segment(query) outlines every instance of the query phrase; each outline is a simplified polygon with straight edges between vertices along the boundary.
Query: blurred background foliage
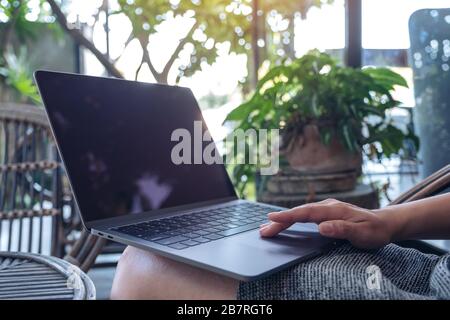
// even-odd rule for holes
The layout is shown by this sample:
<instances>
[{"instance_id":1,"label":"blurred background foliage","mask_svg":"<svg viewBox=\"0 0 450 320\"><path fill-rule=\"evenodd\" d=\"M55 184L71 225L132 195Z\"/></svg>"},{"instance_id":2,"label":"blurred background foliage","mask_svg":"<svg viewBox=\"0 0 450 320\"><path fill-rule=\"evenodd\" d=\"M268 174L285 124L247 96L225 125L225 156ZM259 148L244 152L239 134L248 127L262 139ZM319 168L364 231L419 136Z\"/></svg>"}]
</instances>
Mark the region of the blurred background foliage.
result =
<instances>
[{"instance_id":1,"label":"blurred background foliage","mask_svg":"<svg viewBox=\"0 0 450 320\"><path fill-rule=\"evenodd\" d=\"M109 75L120 77L127 77L116 67L121 55L113 57L94 41L91 30L99 26L107 30L108 18L124 14L133 26L123 49L137 40L142 50L142 58L133 78L137 79L143 68L147 68L157 83L178 83L181 78L191 76L216 61L220 49L247 56L247 76L240 81L244 93L250 92L257 82L258 71L263 62L280 63L285 59L294 59L293 38L293 20L295 16L305 17L308 10L313 7L319 7L334 0L265 1L253 0L159 0L152 1L142 0L101 0L95 2L97 8L90 19L91 23L71 17L70 7L79 0L1 0L0 5L0 68L1 88L0 99L4 101L13 99L22 102L39 103L39 98L32 81L32 67L29 62L30 48L41 40L42 25L50 32L56 41L65 36L94 54L104 67ZM177 20L186 26L179 35L172 52L168 53L162 66L154 61L152 50L158 50L158 44L152 43L152 35L158 34L167 22L172 23ZM187 55L189 59L181 59Z\"/></svg>"},{"instance_id":2,"label":"blurred background foliage","mask_svg":"<svg viewBox=\"0 0 450 320\"><path fill-rule=\"evenodd\" d=\"M0 46L0 101L15 100L19 102L30 102L39 103L39 96L31 78L32 71L27 59L27 49L24 44L29 41L35 41L38 37L38 28L35 28L35 24L26 18L29 11L27 6L24 1L10 0L0 1L0 11L3 17L3 22L0 26L0 37L1 41Z\"/></svg>"}]
</instances>

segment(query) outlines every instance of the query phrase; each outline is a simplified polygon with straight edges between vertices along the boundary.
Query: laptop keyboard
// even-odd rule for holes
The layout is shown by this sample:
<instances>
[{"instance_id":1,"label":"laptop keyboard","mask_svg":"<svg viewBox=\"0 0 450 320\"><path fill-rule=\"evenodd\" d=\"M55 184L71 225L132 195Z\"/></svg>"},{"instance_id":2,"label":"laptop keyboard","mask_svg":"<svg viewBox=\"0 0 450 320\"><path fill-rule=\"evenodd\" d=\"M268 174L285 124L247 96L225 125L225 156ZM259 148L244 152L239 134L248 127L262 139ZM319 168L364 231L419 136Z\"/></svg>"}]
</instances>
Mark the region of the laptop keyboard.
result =
<instances>
[{"instance_id":1,"label":"laptop keyboard","mask_svg":"<svg viewBox=\"0 0 450 320\"><path fill-rule=\"evenodd\" d=\"M258 228L263 223L267 221L267 215L271 210L266 206L250 203L244 203L220 208L207 210L151 221L122 226L110 229L152 242L172 248L180 250L244 232Z\"/></svg>"}]
</instances>

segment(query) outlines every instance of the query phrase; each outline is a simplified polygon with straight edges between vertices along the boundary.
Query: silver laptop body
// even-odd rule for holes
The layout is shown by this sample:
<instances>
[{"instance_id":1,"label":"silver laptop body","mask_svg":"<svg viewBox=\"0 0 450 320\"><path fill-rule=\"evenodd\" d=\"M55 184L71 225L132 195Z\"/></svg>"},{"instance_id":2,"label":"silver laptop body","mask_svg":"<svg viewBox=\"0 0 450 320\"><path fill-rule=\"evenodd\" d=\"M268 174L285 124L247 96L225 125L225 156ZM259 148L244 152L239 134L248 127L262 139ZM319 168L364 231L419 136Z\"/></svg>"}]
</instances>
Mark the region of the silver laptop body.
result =
<instances>
[{"instance_id":1,"label":"silver laptop body","mask_svg":"<svg viewBox=\"0 0 450 320\"><path fill-rule=\"evenodd\" d=\"M238 199L223 164L174 164L170 157L177 142L172 140L174 131L179 128L192 134L194 121L202 121L202 135L207 129L196 101L191 91L186 88L46 71L36 71L35 76L45 107L85 228L93 234L110 240L144 249L175 260L240 280L247 281L258 279L321 253L335 245L335 241L320 236L316 224L296 224L272 239L260 238L258 226L267 221L267 213L284 209L279 207ZM202 151L207 146L202 141Z\"/></svg>"}]
</instances>

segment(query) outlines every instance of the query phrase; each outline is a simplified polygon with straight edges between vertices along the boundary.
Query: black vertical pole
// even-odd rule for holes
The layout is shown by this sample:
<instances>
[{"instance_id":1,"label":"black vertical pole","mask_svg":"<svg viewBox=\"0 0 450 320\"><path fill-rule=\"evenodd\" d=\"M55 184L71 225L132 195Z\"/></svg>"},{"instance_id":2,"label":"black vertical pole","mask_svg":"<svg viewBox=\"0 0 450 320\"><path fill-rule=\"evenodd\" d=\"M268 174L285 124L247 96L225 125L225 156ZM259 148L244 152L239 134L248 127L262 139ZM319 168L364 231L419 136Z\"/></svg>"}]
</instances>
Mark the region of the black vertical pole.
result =
<instances>
[{"instance_id":1,"label":"black vertical pole","mask_svg":"<svg viewBox=\"0 0 450 320\"><path fill-rule=\"evenodd\" d=\"M110 15L109 10L109 1L107 0L105 2L105 27L104 25L106 36L106 52L108 59L110 56L110 37L109 18ZM109 71L108 74L110 77Z\"/></svg>"},{"instance_id":2,"label":"black vertical pole","mask_svg":"<svg viewBox=\"0 0 450 320\"><path fill-rule=\"evenodd\" d=\"M253 66L253 73L252 82L253 88L256 88L258 80L258 72L260 65L260 51L258 45L258 40L260 36L259 30L260 26L258 14L259 8L259 0L253 0L252 3L252 44Z\"/></svg>"},{"instance_id":3,"label":"black vertical pole","mask_svg":"<svg viewBox=\"0 0 450 320\"><path fill-rule=\"evenodd\" d=\"M351 67L358 68L362 67L362 5L361 0L346 0L346 44L345 61L347 65Z\"/></svg>"},{"instance_id":4,"label":"black vertical pole","mask_svg":"<svg viewBox=\"0 0 450 320\"><path fill-rule=\"evenodd\" d=\"M83 73L82 50L80 45L75 41L74 42L74 66L75 70L74 71L79 74ZM79 20L79 19L78 15L77 18L76 27L80 29L80 32L83 32L82 26Z\"/></svg>"},{"instance_id":5,"label":"black vertical pole","mask_svg":"<svg viewBox=\"0 0 450 320\"><path fill-rule=\"evenodd\" d=\"M75 68L74 72L80 74L82 73L81 58L81 50L80 46L76 43L74 43L74 57L75 63L74 68Z\"/></svg>"}]
</instances>

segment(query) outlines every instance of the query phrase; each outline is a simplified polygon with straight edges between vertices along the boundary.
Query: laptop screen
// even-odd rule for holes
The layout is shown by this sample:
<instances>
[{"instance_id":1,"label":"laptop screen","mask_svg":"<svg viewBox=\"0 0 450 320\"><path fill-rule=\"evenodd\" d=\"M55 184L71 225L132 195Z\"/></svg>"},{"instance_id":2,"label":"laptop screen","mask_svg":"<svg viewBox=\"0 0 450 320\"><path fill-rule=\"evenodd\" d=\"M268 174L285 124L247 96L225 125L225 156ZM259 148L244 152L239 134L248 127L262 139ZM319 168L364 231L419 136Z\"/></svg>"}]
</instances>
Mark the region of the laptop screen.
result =
<instances>
[{"instance_id":1,"label":"laptop screen","mask_svg":"<svg viewBox=\"0 0 450 320\"><path fill-rule=\"evenodd\" d=\"M194 143L198 143L203 151L212 143L204 141L194 129L196 120L200 124L201 136L206 130L197 102L189 89L183 88L112 79L39 71L35 76L74 192L84 221L88 222L125 215L231 197L235 197L235 192L223 164L207 164L203 161L199 164L194 164ZM174 159L174 154L186 160L190 154L185 152L190 152L191 162ZM192 152L180 147L192 145ZM174 134L178 128L181 134Z\"/></svg>"}]
</instances>

